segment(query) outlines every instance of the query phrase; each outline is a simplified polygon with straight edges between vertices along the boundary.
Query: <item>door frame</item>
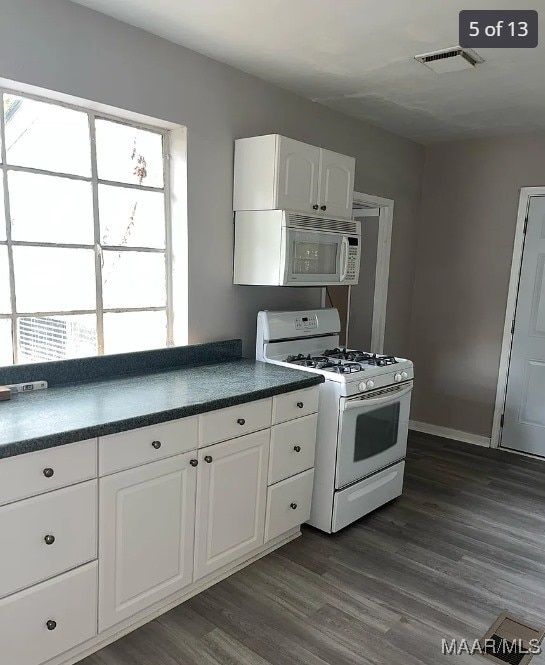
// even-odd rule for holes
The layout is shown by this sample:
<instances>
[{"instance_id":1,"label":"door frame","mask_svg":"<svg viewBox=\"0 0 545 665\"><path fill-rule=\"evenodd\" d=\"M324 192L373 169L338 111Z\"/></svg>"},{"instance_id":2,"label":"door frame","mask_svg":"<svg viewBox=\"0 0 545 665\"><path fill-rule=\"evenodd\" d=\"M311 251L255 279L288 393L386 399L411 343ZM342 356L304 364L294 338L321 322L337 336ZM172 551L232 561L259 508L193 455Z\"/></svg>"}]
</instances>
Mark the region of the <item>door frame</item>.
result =
<instances>
[{"instance_id":1,"label":"door frame","mask_svg":"<svg viewBox=\"0 0 545 665\"><path fill-rule=\"evenodd\" d=\"M522 266L525 231L529 211L530 197L545 196L545 187L522 187L520 193L511 267L500 359L496 396L490 446L497 449L501 444L502 424L502 417L505 407L513 335L512 331L516 314L517 298Z\"/></svg>"},{"instance_id":2,"label":"door frame","mask_svg":"<svg viewBox=\"0 0 545 665\"><path fill-rule=\"evenodd\" d=\"M374 353L383 353L386 318L390 263L391 244L394 206L394 200L358 192L354 192L353 207L353 218L376 216L378 209L379 225L375 279L371 343L370 351ZM349 320L347 324L346 339L349 340ZM350 295L349 293L348 312L350 317Z\"/></svg>"}]
</instances>

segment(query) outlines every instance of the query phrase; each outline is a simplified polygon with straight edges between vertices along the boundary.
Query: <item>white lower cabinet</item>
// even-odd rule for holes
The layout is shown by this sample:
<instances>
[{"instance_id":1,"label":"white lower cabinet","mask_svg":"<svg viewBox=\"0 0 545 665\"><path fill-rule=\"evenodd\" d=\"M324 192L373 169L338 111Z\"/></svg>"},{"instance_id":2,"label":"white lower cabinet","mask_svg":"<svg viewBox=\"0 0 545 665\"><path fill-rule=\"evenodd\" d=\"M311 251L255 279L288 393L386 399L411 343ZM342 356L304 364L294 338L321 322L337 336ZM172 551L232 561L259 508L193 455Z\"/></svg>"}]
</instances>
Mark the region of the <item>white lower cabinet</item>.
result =
<instances>
[{"instance_id":1,"label":"white lower cabinet","mask_svg":"<svg viewBox=\"0 0 545 665\"><path fill-rule=\"evenodd\" d=\"M0 573L0 598L97 558L97 481L93 480L0 507L1 560Z\"/></svg>"},{"instance_id":2,"label":"white lower cabinet","mask_svg":"<svg viewBox=\"0 0 545 665\"><path fill-rule=\"evenodd\" d=\"M97 610L97 562L89 564L4 599L0 601L0 662L4 665L39 665L62 653L79 645L95 636L97 632L96 614Z\"/></svg>"},{"instance_id":3,"label":"white lower cabinet","mask_svg":"<svg viewBox=\"0 0 545 665\"><path fill-rule=\"evenodd\" d=\"M154 426L0 461L0 529L2 549L0 572L0 665L68 665L100 643L131 628L132 623L198 592L201 587L229 574L234 568L296 536L296 528L309 518L312 489L317 400L316 389L308 389L270 398Z\"/></svg>"},{"instance_id":4,"label":"white lower cabinet","mask_svg":"<svg viewBox=\"0 0 545 665\"><path fill-rule=\"evenodd\" d=\"M268 488L265 542L273 539L293 528L307 521L310 516L314 473L314 469L309 470L280 482Z\"/></svg>"},{"instance_id":5,"label":"white lower cabinet","mask_svg":"<svg viewBox=\"0 0 545 665\"><path fill-rule=\"evenodd\" d=\"M103 631L190 584L193 579L193 566L195 499L197 468L190 463L195 460L194 453L187 453L102 478L99 485L100 509L99 559L100 563L99 588L99 630Z\"/></svg>"},{"instance_id":6,"label":"white lower cabinet","mask_svg":"<svg viewBox=\"0 0 545 665\"><path fill-rule=\"evenodd\" d=\"M208 447L204 450L199 451L199 466L195 539L195 580L231 563L263 545L266 506L270 429L262 431Z\"/></svg>"}]
</instances>

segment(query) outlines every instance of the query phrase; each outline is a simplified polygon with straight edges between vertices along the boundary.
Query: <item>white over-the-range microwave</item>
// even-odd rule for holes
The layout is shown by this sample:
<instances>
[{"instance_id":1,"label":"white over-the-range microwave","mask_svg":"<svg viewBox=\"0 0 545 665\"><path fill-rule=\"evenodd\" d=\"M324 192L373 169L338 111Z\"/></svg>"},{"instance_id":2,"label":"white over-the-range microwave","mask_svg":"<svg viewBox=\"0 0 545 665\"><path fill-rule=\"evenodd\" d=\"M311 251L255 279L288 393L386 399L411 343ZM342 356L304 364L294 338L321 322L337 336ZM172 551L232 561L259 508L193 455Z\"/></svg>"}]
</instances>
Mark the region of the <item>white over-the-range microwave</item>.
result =
<instances>
[{"instance_id":1,"label":"white over-the-range microwave","mask_svg":"<svg viewBox=\"0 0 545 665\"><path fill-rule=\"evenodd\" d=\"M285 210L264 210L260 211L236 211L235 219L234 283L244 285L316 286L339 285L354 285L358 283L361 252L361 222L356 220L344 220L306 215Z\"/></svg>"}]
</instances>

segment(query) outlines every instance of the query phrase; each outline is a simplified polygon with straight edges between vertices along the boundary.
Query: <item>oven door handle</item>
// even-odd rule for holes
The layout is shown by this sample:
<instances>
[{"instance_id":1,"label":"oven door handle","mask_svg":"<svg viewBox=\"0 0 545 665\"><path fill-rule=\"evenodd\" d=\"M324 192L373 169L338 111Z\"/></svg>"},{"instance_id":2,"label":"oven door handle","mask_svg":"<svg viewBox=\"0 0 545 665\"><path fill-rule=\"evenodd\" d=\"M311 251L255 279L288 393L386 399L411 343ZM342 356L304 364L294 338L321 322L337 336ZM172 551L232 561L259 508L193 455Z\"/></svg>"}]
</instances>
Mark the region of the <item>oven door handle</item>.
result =
<instances>
[{"instance_id":1,"label":"oven door handle","mask_svg":"<svg viewBox=\"0 0 545 665\"><path fill-rule=\"evenodd\" d=\"M373 398L364 399L360 398L353 399L345 401L344 410L348 410L356 408L363 408L369 405L373 406L387 403L399 399L412 391L413 387L412 382L407 387L401 388L397 391L393 392Z\"/></svg>"}]
</instances>

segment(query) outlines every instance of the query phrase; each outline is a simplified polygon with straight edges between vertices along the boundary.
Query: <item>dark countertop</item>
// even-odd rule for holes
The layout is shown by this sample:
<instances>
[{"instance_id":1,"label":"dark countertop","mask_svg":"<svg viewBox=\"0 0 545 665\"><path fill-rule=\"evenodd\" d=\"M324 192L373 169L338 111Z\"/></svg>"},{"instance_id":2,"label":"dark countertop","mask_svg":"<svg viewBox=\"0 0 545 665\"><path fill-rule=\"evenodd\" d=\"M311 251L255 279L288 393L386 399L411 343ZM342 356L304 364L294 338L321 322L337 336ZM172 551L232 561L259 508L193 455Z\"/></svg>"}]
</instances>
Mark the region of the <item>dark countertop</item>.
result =
<instances>
[{"instance_id":1,"label":"dark countertop","mask_svg":"<svg viewBox=\"0 0 545 665\"><path fill-rule=\"evenodd\" d=\"M324 381L323 376L267 363L238 359L194 367L101 381L62 386L32 393L14 395L10 401L0 403L0 458L4 458L131 429L155 424L260 399L319 384Z\"/></svg>"}]
</instances>

